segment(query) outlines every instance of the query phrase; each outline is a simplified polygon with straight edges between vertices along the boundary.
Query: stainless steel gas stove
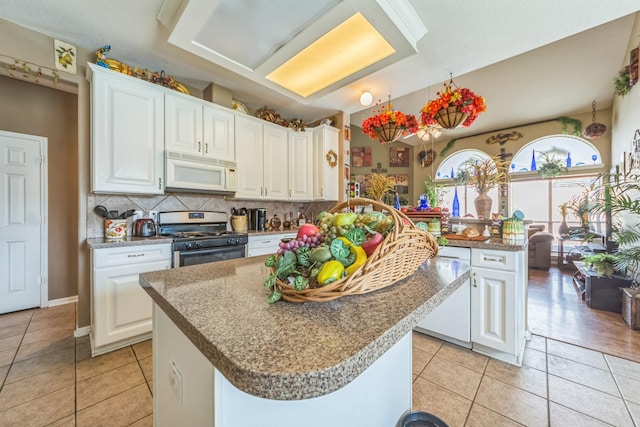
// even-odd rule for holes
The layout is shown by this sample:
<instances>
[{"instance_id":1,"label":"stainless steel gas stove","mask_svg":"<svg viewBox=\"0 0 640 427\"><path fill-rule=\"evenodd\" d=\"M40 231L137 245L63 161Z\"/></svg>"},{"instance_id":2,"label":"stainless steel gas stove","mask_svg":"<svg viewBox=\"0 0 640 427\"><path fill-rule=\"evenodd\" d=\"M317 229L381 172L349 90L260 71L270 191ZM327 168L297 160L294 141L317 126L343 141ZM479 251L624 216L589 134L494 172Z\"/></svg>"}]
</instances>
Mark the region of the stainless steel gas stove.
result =
<instances>
[{"instance_id":1,"label":"stainless steel gas stove","mask_svg":"<svg viewBox=\"0 0 640 427\"><path fill-rule=\"evenodd\" d=\"M173 267L180 267L237 258L246 257L246 247L249 236L245 233L240 233L227 230L227 213L218 211L172 211L168 212L160 212L158 217L159 235L173 237Z\"/></svg>"}]
</instances>

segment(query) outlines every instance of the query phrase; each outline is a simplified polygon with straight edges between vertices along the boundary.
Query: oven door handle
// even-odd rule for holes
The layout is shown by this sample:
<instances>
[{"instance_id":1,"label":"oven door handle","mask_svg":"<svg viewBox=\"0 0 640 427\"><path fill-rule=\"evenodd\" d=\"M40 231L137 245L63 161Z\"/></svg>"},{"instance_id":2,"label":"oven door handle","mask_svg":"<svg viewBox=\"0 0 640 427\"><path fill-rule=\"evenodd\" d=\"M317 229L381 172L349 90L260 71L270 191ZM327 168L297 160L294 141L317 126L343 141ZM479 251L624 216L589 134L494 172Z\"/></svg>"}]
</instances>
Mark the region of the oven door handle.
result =
<instances>
[{"instance_id":1,"label":"oven door handle","mask_svg":"<svg viewBox=\"0 0 640 427\"><path fill-rule=\"evenodd\" d=\"M236 246L228 246L212 248L201 249L182 251L176 251L180 256L197 255L206 255L218 253L223 252L227 252L232 248L242 249L240 244Z\"/></svg>"}]
</instances>

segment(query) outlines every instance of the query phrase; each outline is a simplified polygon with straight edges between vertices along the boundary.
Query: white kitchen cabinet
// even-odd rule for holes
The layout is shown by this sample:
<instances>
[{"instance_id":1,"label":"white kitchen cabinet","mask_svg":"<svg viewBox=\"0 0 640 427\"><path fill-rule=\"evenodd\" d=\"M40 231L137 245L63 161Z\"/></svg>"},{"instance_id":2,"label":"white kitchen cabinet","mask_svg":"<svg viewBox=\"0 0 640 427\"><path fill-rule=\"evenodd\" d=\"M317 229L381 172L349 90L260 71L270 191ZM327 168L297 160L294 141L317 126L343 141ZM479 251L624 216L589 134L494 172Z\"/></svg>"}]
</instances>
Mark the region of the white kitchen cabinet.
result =
<instances>
[{"instance_id":1,"label":"white kitchen cabinet","mask_svg":"<svg viewBox=\"0 0 640 427\"><path fill-rule=\"evenodd\" d=\"M329 126L322 125L313 129L314 154L313 165L313 200L320 200L337 201L339 198L339 163L338 159L339 147L339 129ZM331 163L335 155L335 164Z\"/></svg>"},{"instance_id":2,"label":"white kitchen cabinet","mask_svg":"<svg viewBox=\"0 0 640 427\"><path fill-rule=\"evenodd\" d=\"M164 158L164 128L163 124L164 102L164 91L155 85L93 64L88 64L87 77L91 83L91 149L92 191L96 193L159 194L164 193Z\"/></svg>"},{"instance_id":3,"label":"white kitchen cabinet","mask_svg":"<svg viewBox=\"0 0 640 427\"><path fill-rule=\"evenodd\" d=\"M91 348L93 356L110 351L147 339L151 336L152 318L152 300L139 284L139 274L143 273L171 268L171 243L157 244L94 249L92 255L91 320Z\"/></svg>"},{"instance_id":4,"label":"white kitchen cabinet","mask_svg":"<svg viewBox=\"0 0 640 427\"><path fill-rule=\"evenodd\" d=\"M247 254L248 257L275 254L278 249L279 244L283 238L295 238L297 234L296 232L287 232L289 233L262 235L251 235L248 237Z\"/></svg>"},{"instance_id":5,"label":"white kitchen cabinet","mask_svg":"<svg viewBox=\"0 0 640 427\"><path fill-rule=\"evenodd\" d=\"M471 339L475 351L518 365L522 363L526 333L526 303L527 281L525 251L507 251L471 248Z\"/></svg>"},{"instance_id":6,"label":"white kitchen cabinet","mask_svg":"<svg viewBox=\"0 0 640 427\"><path fill-rule=\"evenodd\" d=\"M169 94L165 94L165 146L166 150L179 153L201 156L214 159L235 162L234 113L211 103L195 98L180 94Z\"/></svg>"},{"instance_id":7,"label":"white kitchen cabinet","mask_svg":"<svg viewBox=\"0 0 640 427\"><path fill-rule=\"evenodd\" d=\"M313 176L314 144L312 131L290 131L288 145L288 180L289 190L288 199L291 201L308 201L313 199Z\"/></svg>"},{"instance_id":8,"label":"white kitchen cabinet","mask_svg":"<svg viewBox=\"0 0 640 427\"><path fill-rule=\"evenodd\" d=\"M235 122L236 145L238 152L237 165L236 198L241 199L288 200L288 130L282 126L274 125L258 119L237 115Z\"/></svg>"}]
</instances>

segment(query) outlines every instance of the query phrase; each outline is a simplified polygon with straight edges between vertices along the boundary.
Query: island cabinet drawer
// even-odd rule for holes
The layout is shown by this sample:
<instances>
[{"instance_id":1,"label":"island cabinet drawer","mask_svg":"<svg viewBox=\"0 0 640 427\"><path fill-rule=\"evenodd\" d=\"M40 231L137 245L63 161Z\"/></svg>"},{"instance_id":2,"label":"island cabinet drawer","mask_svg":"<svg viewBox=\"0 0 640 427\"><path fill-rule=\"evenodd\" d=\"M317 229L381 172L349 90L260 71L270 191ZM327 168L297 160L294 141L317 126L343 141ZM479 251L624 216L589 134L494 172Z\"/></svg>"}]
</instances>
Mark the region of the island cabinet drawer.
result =
<instances>
[{"instance_id":1,"label":"island cabinet drawer","mask_svg":"<svg viewBox=\"0 0 640 427\"><path fill-rule=\"evenodd\" d=\"M134 246L107 248L96 249L94 252L94 268L98 268L118 266L129 264L134 264L146 262L163 261L171 258L171 243L165 243L163 244L157 244Z\"/></svg>"},{"instance_id":2,"label":"island cabinet drawer","mask_svg":"<svg viewBox=\"0 0 640 427\"><path fill-rule=\"evenodd\" d=\"M493 269L497 270L514 271L516 270L517 263L516 258L516 252L473 248L471 251L471 265L474 267L479 267Z\"/></svg>"}]
</instances>

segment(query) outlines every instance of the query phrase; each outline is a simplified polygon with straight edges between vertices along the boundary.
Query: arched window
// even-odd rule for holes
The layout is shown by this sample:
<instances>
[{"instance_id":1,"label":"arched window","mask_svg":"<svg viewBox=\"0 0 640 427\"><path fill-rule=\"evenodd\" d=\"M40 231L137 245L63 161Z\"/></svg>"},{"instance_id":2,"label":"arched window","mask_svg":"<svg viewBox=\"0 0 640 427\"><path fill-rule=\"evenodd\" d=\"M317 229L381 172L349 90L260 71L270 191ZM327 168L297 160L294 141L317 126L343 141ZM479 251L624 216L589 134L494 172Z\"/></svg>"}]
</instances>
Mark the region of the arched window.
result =
<instances>
[{"instance_id":1,"label":"arched window","mask_svg":"<svg viewBox=\"0 0 640 427\"><path fill-rule=\"evenodd\" d=\"M435 180L448 179L452 179L463 164L470 160L483 160L490 157L489 155L482 151L473 149L465 149L457 152L444 159L441 163L436 173Z\"/></svg>"},{"instance_id":2,"label":"arched window","mask_svg":"<svg viewBox=\"0 0 640 427\"><path fill-rule=\"evenodd\" d=\"M578 168L586 166L601 165L602 161L600 153L594 145L580 137L562 134L547 136L532 141L521 148L512 158L509 171L510 173L529 172L540 166L545 160L545 155L550 158L560 159L569 168Z\"/></svg>"}]
</instances>

